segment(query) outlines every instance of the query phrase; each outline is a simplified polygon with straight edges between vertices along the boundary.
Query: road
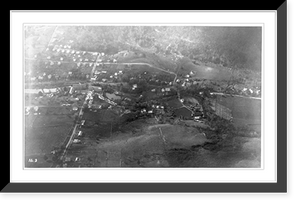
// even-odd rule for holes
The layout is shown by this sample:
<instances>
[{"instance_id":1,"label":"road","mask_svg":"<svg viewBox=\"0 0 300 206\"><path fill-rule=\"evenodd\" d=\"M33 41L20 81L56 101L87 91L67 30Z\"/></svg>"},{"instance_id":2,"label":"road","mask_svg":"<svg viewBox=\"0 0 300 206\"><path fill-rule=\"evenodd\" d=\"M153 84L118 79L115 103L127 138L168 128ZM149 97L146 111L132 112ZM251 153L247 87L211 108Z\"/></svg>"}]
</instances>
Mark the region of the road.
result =
<instances>
[{"instance_id":1,"label":"road","mask_svg":"<svg viewBox=\"0 0 300 206\"><path fill-rule=\"evenodd\" d=\"M61 156L61 159L63 159L64 155L65 155L68 148L71 144L73 142L75 135L76 137L76 132L78 125L79 127L80 121L82 116L79 116L79 118L76 123L74 127L71 135L67 143ZM82 114L83 112L83 110L84 104L83 104L80 110L79 114Z\"/></svg>"},{"instance_id":2,"label":"road","mask_svg":"<svg viewBox=\"0 0 300 206\"><path fill-rule=\"evenodd\" d=\"M56 26L52 34L47 46L48 48L50 46L54 35L58 27L59 26Z\"/></svg>"}]
</instances>

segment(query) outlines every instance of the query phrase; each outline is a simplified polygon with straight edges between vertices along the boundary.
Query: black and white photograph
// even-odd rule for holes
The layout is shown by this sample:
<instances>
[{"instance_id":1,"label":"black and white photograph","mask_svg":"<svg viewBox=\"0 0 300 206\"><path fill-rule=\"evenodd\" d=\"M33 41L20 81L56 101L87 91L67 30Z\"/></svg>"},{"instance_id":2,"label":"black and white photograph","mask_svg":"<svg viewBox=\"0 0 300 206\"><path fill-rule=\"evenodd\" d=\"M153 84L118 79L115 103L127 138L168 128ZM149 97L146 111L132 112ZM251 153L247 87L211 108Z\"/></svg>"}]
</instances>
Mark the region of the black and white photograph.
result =
<instances>
[{"instance_id":1,"label":"black and white photograph","mask_svg":"<svg viewBox=\"0 0 300 206\"><path fill-rule=\"evenodd\" d=\"M23 44L24 129L23 150L24 168L214 168L262 168L263 164L262 105L263 25L175 25L154 25L52 24L23 24Z\"/></svg>"},{"instance_id":2,"label":"black and white photograph","mask_svg":"<svg viewBox=\"0 0 300 206\"><path fill-rule=\"evenodd\" d=\"M240 5L242 10L233 10L229 7L217 11L215 5L207 10L89 10L14 10L10 13L10 138L2 138L3 147L8 148L9 164L2 164L6 172L6 182L1 188L2 193L67 193L66 199L82 204L104 200L92 194L165 194L180 198L178 194L202 195L200 202L205 204L203 197L207 194L207 203L213 203L210 194L287 193L288 144L287 133L287 95L296 96L296 92L287 94L287 1L266 5L264 10L254 10L259 4ZM91 194L95 199L77 201L80 193ZM235 201L250 205L257 204L241 197ZM76 193L75 199L69 197L69 193ZM140 204L149 201L134 199ZM55 201L45 201L53 206Z\"/></svg>"}]
</instances>

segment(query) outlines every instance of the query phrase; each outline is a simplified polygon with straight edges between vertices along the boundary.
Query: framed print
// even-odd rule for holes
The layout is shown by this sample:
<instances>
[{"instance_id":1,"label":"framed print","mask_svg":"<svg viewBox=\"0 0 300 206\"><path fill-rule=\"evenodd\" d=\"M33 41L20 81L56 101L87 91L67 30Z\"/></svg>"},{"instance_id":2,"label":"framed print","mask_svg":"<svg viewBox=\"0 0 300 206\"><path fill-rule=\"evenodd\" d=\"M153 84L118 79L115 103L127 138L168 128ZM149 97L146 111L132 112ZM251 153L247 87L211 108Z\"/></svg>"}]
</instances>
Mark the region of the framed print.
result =
<instances>
[{"instance_id":1,"label":"framed print","mask_svg":"<svg viewBox=\"0 0 300 206\"><path fill-rule=\"evenodd\" d=\"M134 193L145 192L158 193L239 192L266 193L277 192L283 193L287 191L286 80L287 69L286 30L287 3L284 1L274 9L264 10L244 10L154 11L51 11L45 12L11 11L11 21L10 118L10 166L6 184L1 187L3 192L79 192Z\"/></svg>"}]
</instances>

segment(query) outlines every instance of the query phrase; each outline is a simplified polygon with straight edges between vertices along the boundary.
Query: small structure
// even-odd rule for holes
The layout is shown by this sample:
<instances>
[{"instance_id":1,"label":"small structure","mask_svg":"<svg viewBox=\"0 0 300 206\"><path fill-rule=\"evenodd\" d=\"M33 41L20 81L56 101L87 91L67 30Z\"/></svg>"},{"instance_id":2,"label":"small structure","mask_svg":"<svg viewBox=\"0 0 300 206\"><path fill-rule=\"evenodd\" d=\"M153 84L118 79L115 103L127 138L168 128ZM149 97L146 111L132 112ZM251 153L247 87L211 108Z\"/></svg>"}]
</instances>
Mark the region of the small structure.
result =
<instances>
[{"instance_id":1,"label":"small structure","mask_svg":"<svg viewBox=\"0 0 300 206\"><path fill-rule=\"evenodd\" d=\"M82 141L78 139L74 139L73 142L73 143L77 144L75 143L80 143Z\"/></svg>"},{"instance_id":2,"label":"small structure","mask_svg":"<svg viewBox=\"0 0 300 206\"><path fill-rule=\"evenodd\" d=\"M74 89L75 88L71 87L69 93L69 94L73 94L74 93Z\"/></svg>"}]
</instances>

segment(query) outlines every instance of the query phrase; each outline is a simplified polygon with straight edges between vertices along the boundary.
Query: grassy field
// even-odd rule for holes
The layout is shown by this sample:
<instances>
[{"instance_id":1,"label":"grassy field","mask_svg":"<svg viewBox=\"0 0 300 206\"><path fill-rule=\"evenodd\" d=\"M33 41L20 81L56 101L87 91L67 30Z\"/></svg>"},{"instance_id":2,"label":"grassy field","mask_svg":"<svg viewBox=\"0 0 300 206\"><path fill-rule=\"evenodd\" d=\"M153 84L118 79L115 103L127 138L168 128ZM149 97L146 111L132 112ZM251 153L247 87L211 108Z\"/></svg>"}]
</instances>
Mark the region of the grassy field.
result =
<instances>
[{"instance_id":1,"label":"grassy field","mask_svg":"<svg viewBox=\"0 0 300 206\"><path fill-rule=\"evenodd\" d=\"M72 119L65 115L49 115L45 116L38 116L34 121L31 127L25 127L25 167L49 167L52 165L50 159L51 161L51 152L55 147L60 147L66 138L69 132L73 125L73 119ZM36 162L30 162L29 158L30 159L36 160Z\"/></svg>"}]
</instances>

